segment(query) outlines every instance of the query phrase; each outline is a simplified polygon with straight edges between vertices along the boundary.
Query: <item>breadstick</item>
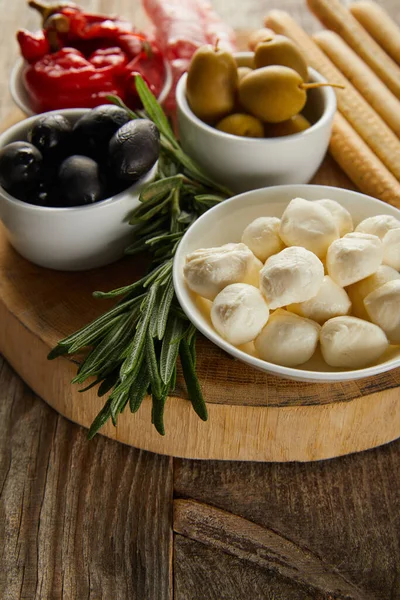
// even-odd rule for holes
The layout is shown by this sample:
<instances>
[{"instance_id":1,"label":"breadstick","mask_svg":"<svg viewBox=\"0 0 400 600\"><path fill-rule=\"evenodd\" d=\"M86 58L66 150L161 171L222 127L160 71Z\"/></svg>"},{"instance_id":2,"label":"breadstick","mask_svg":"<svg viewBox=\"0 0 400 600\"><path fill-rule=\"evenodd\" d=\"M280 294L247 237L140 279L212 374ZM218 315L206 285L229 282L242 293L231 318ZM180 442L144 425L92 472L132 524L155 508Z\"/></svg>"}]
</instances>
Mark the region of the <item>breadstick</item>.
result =
<instances>
[{"instance_id":1,"label":"breadstick","mask_svg":"<svg viewBox=\"0 0 400 600\"><path fill-rule=\"evenodd\" d=\"M364 193L382 200L400 209L400 184L354 130L343 116L337 113L334 120L332 135L329 148L330 154L357 187Z\"/></svg>"},{"instance_id":2,"label":"breadstick","mask_svg":"<svg viewBox=\"0 0 400 600\"><path fill-rule=\"evenodd\" d=\"M400 68L382 49L357 21L346 7L338 0L307 0L308 6L325 26L329 29L336 31L370 67L398 98L400 98Z\"/></svg>"},{"instance_id":3,"label":"breadstick","mask_svg":"<svg viewBox=\"0 0 400 600\"><path fill-rule=\"evenodd\" d=\"M262 28L251 33L248 39L248 46L249 50L254 51L258 43L275 36L275 32L273 30L266 28Z\"/></svg>"},{"instance_id":4,"label":"breadstick","mask_svg":"<svg viewBox=\"0 0 400 600\"><path fill-rule=\"evenodd\" d=\"M395 23L384 9L375 2L368 0L360 0L349 6L350 10L353 15L362 26L389 55L400 65L400 27Z\"/></svg>"},{"instance_id":5,"label":"breadstick","mask_svg":"<svg viewBox=\"0 0 400 600\"><path fill-rule=\"evenodd\" d=\"M313 35L314 40L336 66L346 77L396 134L400 139L400 102L375 74L343 40L334 31L324 30Z\"/></svg>"},{"instance_id":6,"label":"breadstick","mask_svg":"<svg viewBox=\"0 0 400 600\"><path fill-rule=\"evenodd\" d=\"M400 141L381 118L369 105L359 93L326 56L308 35L292 18L288 13L278 10L270 11L264 23L276 32L287 36L297 43L309 65L316 69L329 81L345 85L345 89L336 91L338 105L339 109L359 134L390 171L400 180Z\"/></svg>"}]
</instances>

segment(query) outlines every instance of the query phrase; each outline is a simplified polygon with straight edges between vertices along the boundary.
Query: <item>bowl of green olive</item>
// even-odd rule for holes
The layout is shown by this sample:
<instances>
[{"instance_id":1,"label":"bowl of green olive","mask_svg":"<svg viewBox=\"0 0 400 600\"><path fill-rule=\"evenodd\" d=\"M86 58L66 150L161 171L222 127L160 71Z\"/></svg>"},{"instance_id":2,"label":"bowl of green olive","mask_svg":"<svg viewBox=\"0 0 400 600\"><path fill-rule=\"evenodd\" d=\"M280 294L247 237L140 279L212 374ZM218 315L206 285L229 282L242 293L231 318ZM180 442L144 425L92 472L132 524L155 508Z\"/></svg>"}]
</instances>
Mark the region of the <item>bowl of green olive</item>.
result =
<instances>
[{"instance_id":1,"label":"bowl of green olive","mask_svg":"<svg viewBox=\"0 0 400 600\"><path fill-rule=\"evenodd\" d=\"M183 148L212 177L236 193L273 185L308 183L319 168L328 148L336 106L336 95L330 84L314 69L309 68L292 42L282 35L257 45L255 52L240 52L233 55L212 46L201 47L193 57L189 70L178 82L176 93L179 134Z\"/></svg>"}]
</instances>

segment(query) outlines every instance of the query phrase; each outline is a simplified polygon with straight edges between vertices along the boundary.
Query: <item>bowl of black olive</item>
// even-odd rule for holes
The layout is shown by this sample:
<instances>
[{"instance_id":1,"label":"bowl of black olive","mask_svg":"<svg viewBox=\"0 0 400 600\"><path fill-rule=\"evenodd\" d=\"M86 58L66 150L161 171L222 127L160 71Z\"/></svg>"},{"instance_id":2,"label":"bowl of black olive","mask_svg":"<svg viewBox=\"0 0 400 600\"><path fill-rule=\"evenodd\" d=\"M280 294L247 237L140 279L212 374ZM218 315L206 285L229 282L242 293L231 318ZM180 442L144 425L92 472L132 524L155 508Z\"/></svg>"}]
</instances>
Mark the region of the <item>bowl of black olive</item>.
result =
<instances>
[{"instance_id":1,"label":"bowl of black olive","mask_svg":"<svg viewBox=\"0 0 400 600\"><path fill-rule=\"evenodd\" d=\"M0 217L3 222L8 240L21 255L40 266L61 270L84 270L103 266L121 258L132 237L133 229L129 222L129 215L138 204L141 187L155 178L159 153L159 131L149 119L131 119L124 109L111 105L103 105L92 109L67 109L45 113L31 117L11 127L0 136Z\"/></svg>"}]
</instances>

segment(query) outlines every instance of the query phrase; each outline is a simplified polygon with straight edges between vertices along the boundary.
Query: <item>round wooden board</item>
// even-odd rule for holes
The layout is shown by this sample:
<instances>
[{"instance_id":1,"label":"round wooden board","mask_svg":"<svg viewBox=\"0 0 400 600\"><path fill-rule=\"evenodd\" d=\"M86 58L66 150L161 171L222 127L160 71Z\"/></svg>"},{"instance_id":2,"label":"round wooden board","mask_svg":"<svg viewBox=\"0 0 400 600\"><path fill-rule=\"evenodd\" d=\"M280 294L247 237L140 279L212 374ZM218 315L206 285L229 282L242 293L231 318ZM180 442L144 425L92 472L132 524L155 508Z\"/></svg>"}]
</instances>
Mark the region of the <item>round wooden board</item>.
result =
<instances>
[{"instance_id":1,"label":"round wooden board","mask_svg":"<svg viewBox=\"0 0 400 600\"><path fill-rule=\"evenodd\" d=\"M185 396L182 376L178 376L177 395L168 399L165 418L166 436L159 436L151 424L151 404L148 398L135 416L127 411L120 417L116 428L109 424L102 430L103 434L125 443L154 452L188 458L209 459L271 461L309 461L329 458L371 448L396 439L400 434L400 370L364 380L339 384L309 384L288 381L264 374L233 360L202 337L198 345L198 371L208 405L209 419L206 423L199 420ZM70 382L76 371L76 363L63 357L50 362L45 357L58 340L99 315L108 305L108 301L94 300L90 294L97 289L111 289L132 281L141 271L140 260L128 258L108 267L82 273L64 273L39 268L21 257L10 247L0 227L0 349L6 358L31 388L61 414L88 428L104 402L93 389L82 394ZM324 168L333 174L333 165L328 161Z\"/></svg>"}]
</instances>

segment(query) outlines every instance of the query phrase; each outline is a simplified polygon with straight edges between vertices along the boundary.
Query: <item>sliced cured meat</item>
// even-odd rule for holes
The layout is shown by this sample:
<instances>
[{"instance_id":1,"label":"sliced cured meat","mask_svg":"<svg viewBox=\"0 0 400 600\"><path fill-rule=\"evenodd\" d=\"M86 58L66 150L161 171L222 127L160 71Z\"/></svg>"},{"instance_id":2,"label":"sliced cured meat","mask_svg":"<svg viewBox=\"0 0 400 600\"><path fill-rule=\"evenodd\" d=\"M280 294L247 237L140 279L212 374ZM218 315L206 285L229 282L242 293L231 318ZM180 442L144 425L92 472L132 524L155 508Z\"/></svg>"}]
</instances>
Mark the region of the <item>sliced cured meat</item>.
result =
<instances>
[{"instance_id":1,"label":"sliced cured meat","mask_svg":"<svg viewBox=\"0 0 400 600\"><path fill-rule=\"evenodd\" d=\"M177 84L181 76L188 70L190 63L190 59L176 59L170 62L172 71L172 75L173 79L171 89L163 105L165 109L168 113L173 114L176 108L176 103L175 92Z\"/></svg>"},{"instance_id":2,"label":"sliced cured meat","mask_svg":"<svg viewBox=\"0 0 400 600\"><path fill-rule=\"evenodd\" d=\"M223 22L208 0L195 0L202 18L203 26L208 43L214 45L218 39L218 46L234 53L237 49L236 42L236 36L234 31L230 26Z\"/></svg>"},{"instance_id":3,"label":"sliced cured meat","mask_svg":"<svg viewBox=\"0 0 400 600\"><path fill-rule=\"evenodd\" d=\"M172 61L179 58L190 59L196 49L208 42L203 22L199 8L195 0L164 0L143 0L143 6L156 28L156 38L159 45L167 58Z\"/></svg>"}]
</instances>

